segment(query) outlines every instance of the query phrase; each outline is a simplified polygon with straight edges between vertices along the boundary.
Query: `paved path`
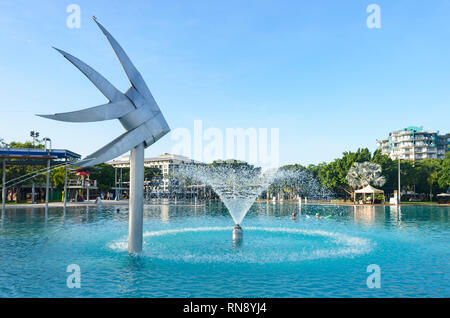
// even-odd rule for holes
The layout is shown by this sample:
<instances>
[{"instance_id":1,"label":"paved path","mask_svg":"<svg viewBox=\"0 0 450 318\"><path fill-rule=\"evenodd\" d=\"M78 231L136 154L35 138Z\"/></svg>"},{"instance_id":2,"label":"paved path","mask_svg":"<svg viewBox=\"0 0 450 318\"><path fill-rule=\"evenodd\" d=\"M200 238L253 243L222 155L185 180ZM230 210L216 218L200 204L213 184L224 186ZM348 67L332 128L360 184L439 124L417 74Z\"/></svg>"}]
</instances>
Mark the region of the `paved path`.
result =
<instances>
[{"instance_id":1,"label":"paved path","mask_svg":"<svg viewBox=\"0 0 450 318\"><path fill-rule=\"evenodd\" d=\"M101 204L96 204L94 200L89 200L91 201L77 202L68 202L66 206L69 207L95 206L99 206L101 205L105 206L124 205L128 205L128 200L122 200L118 201L112 200L103 200ZM36 204L26 203L24 204L7 204L5 205L6 209L15 208L45 208L45 203L38 203ZM48 204L49 208L56 207L63 207L63 202L52 202ZM0 208L1 210L1 205Z\"/></svg>"}]
</instances>

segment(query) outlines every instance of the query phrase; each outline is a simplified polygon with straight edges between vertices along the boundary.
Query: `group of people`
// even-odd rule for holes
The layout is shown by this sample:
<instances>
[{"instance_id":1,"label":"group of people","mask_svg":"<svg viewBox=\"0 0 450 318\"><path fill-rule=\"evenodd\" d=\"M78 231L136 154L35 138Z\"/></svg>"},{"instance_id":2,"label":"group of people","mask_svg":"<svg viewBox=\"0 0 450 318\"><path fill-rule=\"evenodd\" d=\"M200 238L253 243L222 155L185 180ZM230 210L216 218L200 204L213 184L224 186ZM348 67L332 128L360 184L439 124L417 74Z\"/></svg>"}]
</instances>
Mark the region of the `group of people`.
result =
<instances>
[{"instance_id":1,"label":"group of people","mask_svg":"<svg viewBox=\"0 0 450 318\"><path fill-rule=\"evenodd\" d=\"M106 196L104 192L101 192L100 196L99 196L95 199L95 203L98 204L102 202L102 200L113 200L114 198L113 194L109 192L106 192Z\"/></svg>"},{"instance_id":2,"label":"group of people","mask_svg":"<svg viewBox=\"0 0 450 318\"><path fill-rule=\"evenodd\" d=\"M108 191L107 193L106 191L106 196L104 192L101 193L101 199L103 200L107 199L105 200L110 200L114 199L114 198L113 194Z\"/></svg>"},{"instance_id":3,"label":"group of people","mask_svg":"<svg viewBox=\"0 0 450 318\"><path fill-rule=\"evenodd\" d=\"M318 214L320 213L316 213L315 216L316 219L327 219L331 217L331 215L329 216L323 217ZM291 218L292 220L296 220L296 214L295 212L291 214ZM306 218L310 218L310 216L308 215L306 215Z\"/></svg>"}]
</instances>

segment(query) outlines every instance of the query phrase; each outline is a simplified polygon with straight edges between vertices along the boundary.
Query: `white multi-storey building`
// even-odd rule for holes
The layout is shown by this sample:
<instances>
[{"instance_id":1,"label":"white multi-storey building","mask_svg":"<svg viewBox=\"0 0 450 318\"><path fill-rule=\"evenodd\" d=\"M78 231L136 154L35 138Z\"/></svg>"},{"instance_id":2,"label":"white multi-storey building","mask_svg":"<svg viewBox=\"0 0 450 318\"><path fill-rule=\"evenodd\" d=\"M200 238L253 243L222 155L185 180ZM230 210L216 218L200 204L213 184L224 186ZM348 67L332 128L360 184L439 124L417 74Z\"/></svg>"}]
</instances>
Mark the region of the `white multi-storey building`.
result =
<instances>
[{"instance_id":1,"label":"white multi-storey building","mask_svg":"<svg viewBox=\"0 0 450 318\"><path fill-rule=\"evenodd\" d=\"M176 155L166 153L157 157L147 158L144 159L144 166L150 168L157 168L161 171L162 177L160 181L154 190L161 192L172 192L174 187L178 187L179 185L178 181L173 178L173 173L175 173L177 169L184 165L199 164L203 164L184 156ZM129 156L124 156L119 159L107 163L115 168L130 168Z\"/></svg>"},{"instance_id":2,"label":"white multi-storey building","mask_svg":"<svg viewBox=\"0 0 450 318\"><path fill-rule=\"evenodd\" d=\"M390 132L388 139L381 140L377 140L377 146L383 154L389 155L391 159L397 159L419 161L425 159L443 159L445 155L450 149L450 134L440 135L438 131L427 131L420 127L411 126L397 131Z\"/></svg>"}]
</instances>

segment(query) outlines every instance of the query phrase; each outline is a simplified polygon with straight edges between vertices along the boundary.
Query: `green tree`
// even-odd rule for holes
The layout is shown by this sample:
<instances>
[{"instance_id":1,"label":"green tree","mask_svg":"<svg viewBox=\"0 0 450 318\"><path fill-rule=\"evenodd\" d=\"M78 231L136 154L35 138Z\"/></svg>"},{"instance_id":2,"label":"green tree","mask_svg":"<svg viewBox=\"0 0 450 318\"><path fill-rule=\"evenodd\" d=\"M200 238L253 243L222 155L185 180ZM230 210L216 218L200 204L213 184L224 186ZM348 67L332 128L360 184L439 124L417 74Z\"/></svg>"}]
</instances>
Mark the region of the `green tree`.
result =
<instances>
[{"instance_id":1,"label":"green tree","mask_svg":"<svg viewBox=\"0 0 450 318\"><path fill-rule=\"evenodd\" d=\"M162 172L159 168L155 167L145 167L144 172L145 175L144 179L150 181L154 180L158 180L162 178Z\"/></svg>"},{"instance_id":2,"label":"green tree","mask_svg":"<svg viewBox=\"0 0 450 318\"><path fill-rule=\"evenodd\" d=\"M307 166L312 175L317 177L323 186L331 190L336 193L343 195L347 198L351 196L353 192L353 190L348 183L346 179L349 170L355 162L363 162L371 160L371 152L366 148L358 148L357 152L344 152L342 158L338 158L327 164L321 164L318 166Z\"/></svg>"},{"instance_id":3,"label":"green tree","mask_svg":"<svg viewBox=\"0 0 450 318\"><path fill-rule=\"evenodd\" d=\"M430 201L432 201L433 193L433 188L436 192L439 186L438 182L441 171L441 160L437 159L424 159L415 166L419 169L417 174L419 179L422 184L426 184L428 186L430 197Z\"/></svg>"},{"instance_id":4,"label":"green tree","mask_svg":"<svg viewBox=\"0 0 450 318\"><path fill-rule=\"evenodd\" d=\"M51 169L50 177L52 181L51 181L54 187L58 190L63 190L64 188L65 171L65 167L63 166L64 167L59 167L52 170ZM75 174L68 169L67 174L67 178L68 180L75 177Z\"/></svg>"},{"instance_id":5,"label":"green tree","mask_svg":"<svg viewBox=\"0 0 450 318\"><path fill-rule=\"evenodd\" d=\"M439 174L438 182L439 186L443 189L444 192L447 192L450 186L450 152L447 152L442 162L441 170Z\"/></svg>"},{"instance_id":6,"label":"green tree","mask_svg":"<svg viewBox=\"0 0 450 318\"><path fill-rule=\"evenodd\" d=\"M90 178L94 180L97 180L97 187L102 191L106 191L114 187L115 173L115 168L110 165L103 163L95 166L94 167L98 169L96 170L91 174Z\"/></svg>"},{"instance_id":7,"label":"green tree","mask_svg":"<svg viewBox=\"0 0 450 318\"><path fill-rule=\"evenodd\" d=\"M33 167L25 165L19 164L15 165L11 164L6 166L6 179L11 180L27 175L31 175L32 172L44 167ZM32 141L21 142L13 141L6 145L12 148L44 148L44 145L41 140L37 139L35 143L31 142ZM27 179L28 180L19 180L13 185L9 183L9 187L11 187L11 191L16 194L16 203L22 199L20 196L20 191L23 185L31 183L31 180ZM37 183L41 183L45 182L45 178L43 174L39 174L34 177L34 181ZM19 161L22 159L9 159L8 161L14 162L15 161Z\"/></svg>"},{"instance_id":8,"label":"green tree","mask_svg":"<svg viewBox=\"0 0 450 318\"><path fill-rule=\"evenodd\" d=\"M371 161L380 165L382 170L382 175L386 178L386 183L381 188L386 192L390 192L397 187L397 179L398 169L397 162L392 160L388 155L382 154L380 149L377 149L374 153Z\"/></svg>"}]
</instances>

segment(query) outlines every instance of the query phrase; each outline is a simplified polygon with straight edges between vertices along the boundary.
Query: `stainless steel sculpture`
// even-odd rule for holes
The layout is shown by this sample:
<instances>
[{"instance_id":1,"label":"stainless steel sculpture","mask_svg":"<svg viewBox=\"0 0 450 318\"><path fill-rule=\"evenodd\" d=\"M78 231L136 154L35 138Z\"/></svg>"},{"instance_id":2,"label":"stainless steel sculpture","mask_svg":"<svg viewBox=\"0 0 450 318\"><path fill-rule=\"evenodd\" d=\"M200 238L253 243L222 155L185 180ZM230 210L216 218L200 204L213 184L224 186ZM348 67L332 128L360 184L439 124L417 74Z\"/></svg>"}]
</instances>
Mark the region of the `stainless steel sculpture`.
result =
<instances>
[{"instance_id":1,"label":"stainless steel sculpture","mask_svg":"<svg viewBox=\"0 0 450 318\"><path fill-rule=\"evenodd\" d=\"M118 119L127 131L105 146L83 159L78 166L89 166L99 164L113 159L131 150L130 157L130 185L129 236L128 249L130 253L139 253L142 249L143 203L144 175L144 148L149 146L171 131L150 91L140 74L122 48L104 27L94 18L94 20L108 40L124 69L132 86L125 93L121 92L100 74L88 65L66 52L55 48L59 52L82 72L103 94L109 101L109 103L77 111L47 115L37 115L46 118L68 122L89 122Z\"/></svg>"}]
</instances>

